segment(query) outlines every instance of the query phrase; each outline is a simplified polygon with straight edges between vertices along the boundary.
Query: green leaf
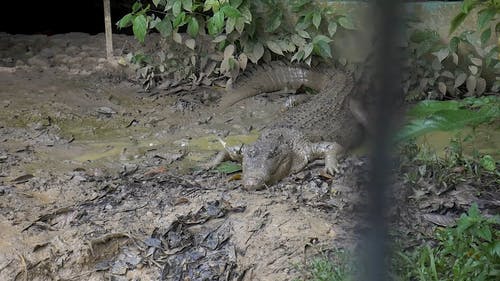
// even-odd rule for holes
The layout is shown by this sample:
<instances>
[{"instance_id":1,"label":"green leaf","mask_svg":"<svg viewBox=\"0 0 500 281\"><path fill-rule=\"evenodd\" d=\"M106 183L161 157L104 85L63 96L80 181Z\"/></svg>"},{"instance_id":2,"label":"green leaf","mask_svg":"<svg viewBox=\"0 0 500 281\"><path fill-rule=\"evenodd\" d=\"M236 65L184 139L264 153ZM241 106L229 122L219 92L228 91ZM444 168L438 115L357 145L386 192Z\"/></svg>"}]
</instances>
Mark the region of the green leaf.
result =
<instances>
[{"instance_id":1,"label":"green leaf","mask_svg":"<svg viewBox=\"0 0 500 281\"><path fill-rule=\"evenodd\" d=\"M353 30L355 29L354 24L352 21L353 20L349 17L345 16L344 17L340 17L338 20L338 22L342 27L346 29Z\"/></svg>"},{"instance_id":2,"label":"green leaf","mask_svg":"<svg viewBox=\"0 0 500 281\"><path fill-rule=\"evenodd\" d=\"M236 24L236 19L234 18L227 18L226 22L225 31L226 29L226 34L230 34L234 29Z\"/></svg>"},{"instance_id":3,"label":"green leaf","mask_svg":"<svg viewBox=\"0 0 500 281\"><path fill-rule=\"evenodd\" d=\"M314 48L313 44L311 43L309 43L304 46L304 54L303 58L305 59L305 58L309 57L312 52Z\"/></svg>"},{"instance_id":4,"label":"green leaf","mask_svg":"<svg viewBox=\"0 0 500 281\"><path fill-rule=\"evenodd\" d=\"M319 41L314 44L314 49L315 53L319 55L324 58L330 58L332 57L331 52L331 48L329 44L327 42L323 41Z\"/></svg>"},{"instance_id":5,"label":"green leaf","mask_svg":"<svg viewBox=\"0 0 500 281\"><path fill-rule=\"evenodd\" d=\"M297 26L298 28L303 30L308 28L312 23L313 13L313 11L310 11L300 18L297 24Z\"/></svg>"},{"instance_id":6,"label":"green leaf","mask_svg":"<svg viewBox=\"0 0 500 281\"><path fill-rule=\"evenodd\" d=\"M241 4L244 1L242 0L230 0L230 5L235 8L238 8Z\"/></svg>"},{"instance_id":7,"label":"green leaf","mask_svg":"<svg viewBox=\"0 0 500 281\"><path fill-rule=\"evenodd\" d=\"M186 15L184 11L183 11L176 17L175 18L172 23L174 28L176 28L185 24L185 21Z\"/></svg>"},{"instance_id":8,"label":"green leaf","mask_svg":"<svg viewBox=\"0 0 500 281\"><path fill-rule=\"evenodd\" d=\"M487 29L482 32L480 38L482 46L483 45L485 45L489 40L491 36L491 28L488 27Z\"/></svg>"},{"instance_id":9,"label":"green leaf","mask_svg":"<svg viewBox=\"0 0 500 281\"><path fill-rule=\"evenodd\" d=\"M166 16L163 20L158 23L157 24L155 27L160 33L163 37L167 37L171 35L172 31L172 25L170 19L169 20Z\"/></svg>"},{"instance_id":10,"label":"green leaf","mask_svg":"<svg viewBox=\"0 0 500 281\"><path fill-rule=\"evenodd\" d=\"M242 7L241 11L242 15L245 20L245 23L250 23L252 22L252 18L253 18L252 14L248 7Z\"/></svg>"},{"instance_id":11,"label":"green leaf","mask_svg":"<svg viewBox=\"0 0 500 281\"><path fill-rule=\"evenodd\" d=\"M313 44L316 43L320 42L324 42L328 43L332 42L332 40L326 36L322 35L318 35L313 38Z\"/></svg>"},{"instance_id":12,"label":"green leaf","mask_svg":"<svg viewBox=\"0 0 500 281\"><path fill-rule=\"evenodd\" d=\"M178 17L178 16L181 12L182 3L181 0L175 0L175 2L173 4L172 8L172 12L174 16L174 17Z\"/></svg>"},{"instance_id":13,"label":"green leaf","mask_svg":"<svg viewBox=\"0 0 500 281\"><path fill-rule=\"evenodd\" d=\"M216 171L220 172L221 173L229 174L237 172L242 171L242 168L240 164L233 162L227 161L222 163L216 167Z\"/></svg>"},{"instance_id":14,"label":"green leaf","mask_svg":"<svg viewBox=\"0 0 500 281\"><path fill-rule=\"evenodd\" d=\"M462 12L461 12L453 18L450 24L450 27L449 34L451 34L460 26L467 16L469 14Z\"/></svg>"},{"instance_id":15,"label":"green leaf","mask_svg":"<svg viewBox=\"0 0 500 281\"><path fill-rule=\"evenodd\" d=\"M451 51L455 53L457 52L459 43L460 43L460 38L456 37L453 37L450 41L449 46Z\"/></svg>"},{"instance_id":16,"label":"green leaf","mask_svg":"<svg viewBox=\"0 0 500 281\"><path fill-rule=\"evenodd\" d=\"M136 13L138 11L142 8L142 3L140 2L135 2L132 7L132 13Z\"/></svg>"},{"instance_id":17,"label":"green leaf","mask_svg":"<svg viewBox=\"0 0 500 281\"><path fill-rule=\"evenodd\" d=\"M295 0L294 2L293 0L292 6L293 12L298 12L302 10L302 7L310 2L310 0Z\"/></svg>"},{"instance_id":18,"label":"green leaf","mask_svg":"<svg viewBox=\"0 0 500 281\"><path fill-rule=\"evenodd\" d=\"M478 3L478 1L476 0L464 0L462 6L462 12L466 14L468 14Z\"/></svg>"},{"instance_id":19,"label":"green leaf","mask_svg":"<svg viewBox=\"0 0 500 281\"><path fill-rule=\"evenodd\" d=\"M220 4L218 0L206 0L204 3L204 7L203 11L205 12L206 11L213 10L211 11L217 12L219 9Z\"/></svg>"},{"instance_id":20,"label":"green leaf","mask_svg":"<svg viewBox=\"0 0 500 281\"><path fill-rule=\"evenodd\" d=\"M317 30L318 29L321 23L321 15L320 11L315 11L312 18L312 22L314 26L315 26Z\"/></svg>"},{"instance_id":21,"label":"green leaf","mask_svg":"<svg viewBox=\"0 0 500 281\"><path fill-rule=\"evenodd\" d=\"M227 17L234 18L238 18L242 16L241 12L237 9L229 5L224 5L221 9L221 10Z\"/></svg>"},{"instance_id":22,"label":"green leaf","mask_svg":"<svg viewBox=\"0 0 500 281\"><path fill-rule=\"evenodd\" d=\"M485 155L481 158L480 163L481 165L485 170L490 171L492 172L496 170L496 163L492 156L488 155Z\"/></svg>"},{"instance_id":23,"label":"green leaf","mask_svg":"<svg viewBox=\"0 0 500 281\"><path fill-rule=\"evenodd\" d=\"M133 21L133 32L135 37L139 42L143 43L144 41L147 29L147 20L145 16L144 15L140 15L136 17L135 17Z\"/></svg>"},{"instance_id":24,"label":"green leaf","mask_svg":"<svg viewBox=\"0 0 500 281\"><path fill-rule=\"evenodd\" d=\"M328 26L328 32L330 36L330 37L334 36L337 30L338 24L336 22L332 21L331 21Z\"/></svg>"},{"instance_id":25,"label":"green leaf","mask_svg":"<svg viewBox=\"0 0 500 281\"><path fill-rule=\"evenodd\" d=\"M129 26L132 25L133 16L132 13L128 13L117 22L117 26L120 28L124 28Z\"/></svg>"},{"instance_id":26,"label":"green leaf","mask_svg":"<svg viewBox=\"0 0 500 281\"><path fill-rule=\"evenodd\" d=\"M260 58L262 58L263 55L265 50L261 42L257 42L253 47L252 52L248 54L249 59L254 63L257 63Z\"/></svg>"},{"instance_id":27,"label":"green leaf","mask_svg":"<svg viewBox=\"0 0 500 281\"><path fill-rule=\"evenodd\" d=\"M199 24L196 18L195 17L191 17L188 22L188 25L187 30L188 34L192 37L196 37L198 34L199 28Z\"/></svg>"},{"instance_id":28,"label":"green leaf","mask_svg":"<svg viewBox=\"0 0 500 281\"><path fill-rule=\"evenodd\" d=\"M297 34L303 38L307 39L311 38L308 32L304 30L300 29L295 30L297 31Z\"/></svg>"},{"instance_id":29,"label":"green leaf","mask_svg":"<svg viewBox=\"0 0 500 281\"><path fill-rule=\"evenodd\" d=\"M192 12L192 7L193 5L192 0L182 0L182 7L187 11Z\"/></svg>"},{"instance_id":30,"label":"green leaf","mask_svg":"<svg viewBox=\"0 0 500 281\"><path fill-rule=\"evenodd\" d=\"M221 10L217 12L208 20L208 25L207 27L210 35L214 35L219 34L222 30L224 26L224 12Z\"/></svg>"},{"instance_id":31,"label":"green leaf","mask_svg":"<svg viewBox=\"0 0 500 281\"><path fill-rule=\"evenodd\" d=\"M269 49L273 52L279 55L283 55L282 49L280 47L276 42L269 40L270 41L266 41L266 44Z\"/></svg>"},{"instance_id":32,"label":"green leaf","mask_svg":"<svg viewBox=\"0 0 500 281\"><path fill-rule=\"evenodd\" d=\"M281 24L283 15L281 11L277 10L271 16L271 20L270 24L266 27L265 31L268 32L272 32L276 30Z\"/></svg>"},{"instance_id":33,"label":"green leaf","mask_svg":"<svg viewBox=\"0 0 500 281\"><path fill-rule=\"evenodd\" d=\"M478 29L481 30L484 28L485 24L491 21L494 17L497 12L495 8L494 7L491 7L484 9L479 12L478 13L478 19L477 23L478 25Z\"/></svg>"},{"instance_id":34,"label":"green leaf","mask_svg":"<svg viewBox=\"0 0 500 281\"><path fill-rule=\"evenodd\" d=\"M305 54L304 50L300 50L298 51L292 56L291 60L292 62L296 60L299 61L300 61L304 58L304 54Z\"/></svg>"}]
</instances>

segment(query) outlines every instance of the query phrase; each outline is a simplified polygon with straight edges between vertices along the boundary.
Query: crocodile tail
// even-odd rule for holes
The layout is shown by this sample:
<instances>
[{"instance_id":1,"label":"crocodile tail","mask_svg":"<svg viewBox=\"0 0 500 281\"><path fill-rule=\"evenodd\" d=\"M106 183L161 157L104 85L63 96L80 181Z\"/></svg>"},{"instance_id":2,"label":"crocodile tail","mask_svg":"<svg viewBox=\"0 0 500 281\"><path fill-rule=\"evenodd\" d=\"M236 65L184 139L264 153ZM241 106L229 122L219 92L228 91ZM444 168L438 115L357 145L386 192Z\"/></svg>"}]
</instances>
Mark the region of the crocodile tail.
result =
<instances>
[{"instance_id":1,"label":"crocodile tail","mask_svg":"<svg viewBox=\"0 0 500 281\"><path fill-rule=\"evenodd\" d=\"M281 61L275 61L270 63L261 65L256 65L252 67L239 76L232 88L225 94L221 102L221 107L228 107L246 98L258 95L262 93L278 91L283 89L296 90L303 86L311 87L317 90L322 90L328 83L328 72L324 72L309 68L302 65L290 65Z\"/></svg>"}]
</instances>

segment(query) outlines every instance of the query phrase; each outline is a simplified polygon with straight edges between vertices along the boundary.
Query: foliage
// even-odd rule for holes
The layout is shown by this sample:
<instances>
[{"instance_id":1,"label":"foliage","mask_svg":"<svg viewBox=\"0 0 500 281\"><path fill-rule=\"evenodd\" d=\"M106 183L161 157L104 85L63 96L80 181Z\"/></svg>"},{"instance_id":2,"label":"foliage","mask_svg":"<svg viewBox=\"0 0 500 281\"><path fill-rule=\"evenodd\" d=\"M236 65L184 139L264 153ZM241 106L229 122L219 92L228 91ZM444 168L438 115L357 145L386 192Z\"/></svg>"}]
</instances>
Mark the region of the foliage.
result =
<instances>
[{"instance_id":1,"label":"foliage","mask_svg":"<svg viewBox=\"0 0 500 281\"><path fill-rule=\"evenodd\" d=\"M476 204L473 204L467 214L463 214L458 221L456 226L438 230L436 234L437 245L433 247L426 245L419 247L411 254L398 253L399 262L404 264L399 268L395 268L401 280L417 280L424 281L451 280L455 281L478 280L497 280L500 276L500 220L498 216L488 218L481 215Z\"/></svg>"},{"instance_id":2,"label":"foliage","mask_svg":"<svg viewBox=\"0 0 500 281\"><path fill-rule=\"evenodd\" d=\"M338 250L333 253L334 257L333 258L321 257L314 259L302 270L306 272L306 279L295 279L295 281L307 280L310 281L349 281L354 280L353 277L355 274L355 269L353 265L353 260L349 257L349 253L343 250Z\"/></svg>"},{"instance_id":3,"label":"foliage","mask_svg":"<svg viewBox=\"0 0 500 281\"><path fill-rule=\"evenodd\" d=\"M429 132L438 130L445 131L461 129L467 126L476 126L480 124L500 119L500 97L496 96L485 96L487 97L475 98L472 97L461 100L443 101L430 100L422 101L415 105L408 113L410 120L399 132L397 138L399 140L406 140L417 137Z\"/></svg>"},{"instance_id":4,"label":"foliage","mask_svg":"<svg viewBox=\"0 0 500 281\"><path fill-rule=\"evenodd\" d=\"M444 43L436 31L427 29L423 30L410 27L407 50L408 56L406 63L407 70L403 86L407 96L407 100L434 99L442 99L446 97L461 98L468 96L479 96L489 91L497 93L500 89L500 68L499 47L494 45L479 47L474 44L473 32L466 31L457 36L453 36L448 43Z\"/></svg>"},{"instance_id":5,"label":"foliage","mask_svg":"<svg viewBox=\"0 0 500 281\"><path fill-rule=\"evenodd\" d=\"M500 22L497 20L500 19L500 1L496 0L468 0L463 2L461 12L454 17L451 22L450 27L450 34L454 32L463 22L472 11L476 11L478 9L477 31L481 33L480 38L483 45L490 39L493 29L495 33L500 34ZM500 36L499 38L498 44L500 48ZM494 23L496 25L493 27Z\"/></svg>"},{"instance_id":6,"label":"foliage","mask_svg":"<svg viewBox=\"0 0 500 281\"><path fill-rule=\"evenodd\" d=\"M219 173L229 174L242 171L242 168L240 164L234 162L228 161L227 161L220 164L216 167L216 171L221 172Z\"/></svg>"},{"instance_id":7,"label":"foliage","mask_svg":"<svg viewBox=\"0 0 500 281\"><path fill-rule=\"evenodd\" d=\"M234 79L247 65L248 61L256 63L262 59L268 60L275 56L285 56L294 61L303 61L310 65L314 55L323 58L333 58L330 45L338 29L354 29L355 25L349 16L334 9L325 3L319 4L313 1L297 0L153 0L153 5L157 10L153 10L150 5L143 6L139 1L134 4L131 12L117 22L119 28L132 27L135 37L143 43L149 31L158 31L168 44L162 44L162 48L155 57L156 62L144 73L151 81L159 77L146 75L153 73L173 74L167 71L179 72L181 69L188 70L174 78L178 81L188 78L198 83L205 77L213 73L221 74ZM172 55L167 45L177 44L177 49L183 49L184 53ZM181 35L185 32L189 35ZM215 61L215 65L210 64Z\"/></svg>"},{"instance_id":8,"label":"foliage","mask_svg":"<svg viewBox=\"0 0 500 281\"><path fill-rule=\"evenodd\" d=\"M430 180L438 190L447 190L460 183L471 180L480 184L484 187L495 186L500 184L499 178L500 174L497 161L490 154L482 154L477 151L475 147L472 147L472 151L469 156L464 154L464 144L473 145L476 137L472 134L463 138L459 135L451 139L449 145L446 147L444 156L439 156L425 144L418 145L411 141L406 142L401 148L401 165L403 176L407 182L413 185Z\"/></svg>"}]
</instances>

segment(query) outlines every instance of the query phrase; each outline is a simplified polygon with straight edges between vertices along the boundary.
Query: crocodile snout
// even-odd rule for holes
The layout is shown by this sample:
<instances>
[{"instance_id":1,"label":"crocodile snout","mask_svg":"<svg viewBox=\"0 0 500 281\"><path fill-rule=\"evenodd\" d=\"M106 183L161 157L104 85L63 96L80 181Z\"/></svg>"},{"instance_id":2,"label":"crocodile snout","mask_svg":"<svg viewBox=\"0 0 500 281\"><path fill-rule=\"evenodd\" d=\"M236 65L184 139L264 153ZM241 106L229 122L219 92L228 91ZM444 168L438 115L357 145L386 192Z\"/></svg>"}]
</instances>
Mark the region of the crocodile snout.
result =
<instances>
[{"instance_id":1,"label":"crocodile snout","mask_svg":"<svg viewBox=\"0 0 500 281\"><path fill-rule=\"evenodd\" d=\"M265 186L265 182L262 178L254 177L245 177L244 175L243 181L243 185L246 190L260 190L264 188Z\"/></svg>"}]
</instances>

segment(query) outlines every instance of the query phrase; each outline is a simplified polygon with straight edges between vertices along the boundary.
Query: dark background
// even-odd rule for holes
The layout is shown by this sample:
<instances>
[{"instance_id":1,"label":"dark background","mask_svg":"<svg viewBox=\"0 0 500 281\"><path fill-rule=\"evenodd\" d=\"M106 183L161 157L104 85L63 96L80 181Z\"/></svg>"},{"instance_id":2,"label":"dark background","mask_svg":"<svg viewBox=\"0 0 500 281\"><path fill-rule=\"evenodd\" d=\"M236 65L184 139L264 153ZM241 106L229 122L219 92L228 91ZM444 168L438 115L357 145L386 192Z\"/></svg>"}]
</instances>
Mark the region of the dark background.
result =
<instances>
[{"instance_id":1,"label":"dark background","mask_svg":"<svg viewBox=\"0 0 500 281\"><path fill-rule=\"evenodd\" d=\"M0 32L6 32L12 34L44 34L49 35L61 33L76 32L83 32L93 34L104 32L104 23L103 0L2 0L0 6ZM115 24L120 18L131 11L131 6L136 0L111 0L111 13L114 33L131 33L131 27L124 30L118 30Z\"/></svg>"},{"instance_id":2,"label":"dark background","mask_svg":"<svg viewBox=\"0 0 500 281\"><path fill-rule=\"evenodd\" d=\"M42 34L49 35L61 33L76 32L83 32L93 34L104 32L103 0L2 0L0 6L0 32L6 32L12 34ZM118 30L115 24L120 18L131 11L131 6L137 0L110 0L111 4L111 13L114 33L122 33L131 34L131 28L126 28L123 30ZM404 2L425 2L420 0L409 1L405 0ZM140 1L146 3L151 2L147 0Z\"/></svg>"}]
</instances>

